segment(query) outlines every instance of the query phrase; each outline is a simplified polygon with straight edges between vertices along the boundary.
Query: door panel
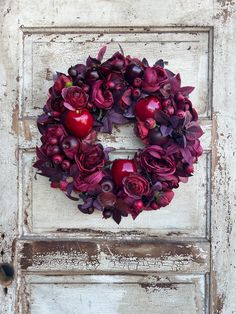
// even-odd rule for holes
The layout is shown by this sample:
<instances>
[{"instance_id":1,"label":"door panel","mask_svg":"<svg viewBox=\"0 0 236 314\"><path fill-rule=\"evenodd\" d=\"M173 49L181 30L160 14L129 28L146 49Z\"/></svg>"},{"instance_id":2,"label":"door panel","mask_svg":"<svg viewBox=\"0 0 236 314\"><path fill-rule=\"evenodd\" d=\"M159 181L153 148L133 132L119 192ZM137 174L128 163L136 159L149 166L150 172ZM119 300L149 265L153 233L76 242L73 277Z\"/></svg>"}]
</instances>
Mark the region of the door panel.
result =
<instances>
[{"instance_id":1,"label":"door panel","mask_svg":"<svg viewBox=\"0 0 236 314\"><path fill-rule=\"evenodd\" d=\"M28 294L23 302L27 305L32 313L39 314L44 313L59 314L69 313L73 314L80 313L104 313L108 314L113 313L129 314L137 313L141 314L164 313L186 314L200 312L204 311L205 305L205 281L204 276L193 275L161 277L157 276L111 276L94 275L90 276L59 277L29 276L25 276L25 290ZM140 304L146 305L140 308Z\"/></svg>"},{"instance_id":2,"label":"door panel","mask_svg":"<svg viewBox=\"0 0 236 314\"><path fill-rule=\"evenodd\" d=\"M236 83L235 75L236 61L234 57L236 47L234 39L236 26L235 5L232 1L209 0L205 1L179 0L173 4L173 0L134 0L102 0L38 1L20 0L16 1L4 0L0 3L1 38L0 63L0 142L0 262L12 263L15 270L15 281L9 286L0 289L0 313L80 313L84 314L101 313L117 314L126 313L236 313L234 286L236 278L235 241L236 232L235 221L235 158L236 144L235 113ZM72 64L83 61L88 54L95 56L101 46L107 44L107 56L119 49L119 43L126 53L141 58L145 56L151 63L162 57L170 69L181 74L183 84L196 86L191 98L199 113L204 133L202 140L204 152L189 183L180 186L171 205L159 211L143 214L135 220L125 219L118 225L95 214L87 216L80 213L73 202L68 200L60 191L50 189L48 180L37 175L32 167L35 156L35 148L40 138L35 121L45 102L48 88L51 84L54 71L65 71ZM141 145L133 134L132 126L114 127L113 136L99 135L100 143L117 148L111 157L131 156ZM0 283L4 285L0 269Z\"/></svg>"}]
</instances>

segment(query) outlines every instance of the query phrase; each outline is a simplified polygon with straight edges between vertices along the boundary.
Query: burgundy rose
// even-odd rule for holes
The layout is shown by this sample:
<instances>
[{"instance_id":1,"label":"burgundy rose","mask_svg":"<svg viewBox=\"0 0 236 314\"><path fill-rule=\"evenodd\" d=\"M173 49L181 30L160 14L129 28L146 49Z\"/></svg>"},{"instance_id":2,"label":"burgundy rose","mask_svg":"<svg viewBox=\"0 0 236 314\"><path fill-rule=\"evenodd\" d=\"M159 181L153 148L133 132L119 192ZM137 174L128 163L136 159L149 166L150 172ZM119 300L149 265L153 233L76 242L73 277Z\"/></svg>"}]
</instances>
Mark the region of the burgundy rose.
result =
<instances>
[{"instance_id":1,"label":"burgundy rose","mask_svg":"<svg viewBox=\"0 0 236 314\"><path fill-rule=\"evenodd\" d=\"M76 162L78 166L80 173L84 175L88 175L97 171L101 171L104 166L105 162L105 154L102 145L98 144L94 145L87 145L86 149L85 149L80 153L76 157Z\"/></svg>"},{"instance_id":2,"label":"burgundy rose","mask_svg":"<svg viewBox=\"0 0 236 314\"><path fill-rule=\"evenodd\" d=\"M149 92L154 92L160 89L161 83L168 78L166 71L162 67L158 66L153 66L155 67L147 67L145 70L143 78L142 87L144 91Z\"/></svg>"},{"instance_id":3,"label":"burgundy rose","mask_svg":"<svg viewBox=\"0 0 236 314\"><path fill-rule=\"evenodd\" d=\"M70 86L72 87L64 88L62 91L62 96L64 100L64 106L68 109L72 111L76 111L77 110L85 107L88 101L88 96L83 89L77 86Z\"/></svg>"},{"instance_id":4,"label":"burgundy rose","mask_svg":"<svg viewBox=\"0 0 236 314\"><path fill-rule=\"evenodd\" d=\"M161 147L157 145L152 145L144 149L138 154L137 153L136 159L144 170L148 172L154 174L158 178L165 179L163 180L168 180L174 174L176 170L176 166L174 158L170 156L166 156L165 150Z\"/></svg>"},{"instance_id":5,"label":"burgundy rose","mask_svg":"<svg viewBox=\"0 0 236 314\"><path fill-rule=\"evenodd\" d=\"M107 110L111 108L114 102L112 94L110 90L104 88L103 86L103 82L102 80L98 80L93 86L92 97L92 101L98 108Z\"/></svg>"},{"instance_id":6,"label":"burgundy rose","mask_svg":"<svg viewBox=\"0 0 236 314\"><path fill-rule=\"evenodd\" d=\"M58 73L54 80L54 84L52 88L54 93L56 94L60 94L61 93L63 88L66 87L66 84L72 84L72 80L70 76L66 76L65 74L59 73Z\"/></svg>"},{"instance_id":7,"label":"burgundy rose","mask_svg":"<svg viewBox=\"0 0 236 314\"><path fill-rule=\"evenodd\" d=\"M122 183L123 183L125 193L129 196L133 198L139 199L143 196L148 195L150 191L150 188L149 183L144 177L137 173L133 173L123 179Z\"/></svg>"}]
</instances>

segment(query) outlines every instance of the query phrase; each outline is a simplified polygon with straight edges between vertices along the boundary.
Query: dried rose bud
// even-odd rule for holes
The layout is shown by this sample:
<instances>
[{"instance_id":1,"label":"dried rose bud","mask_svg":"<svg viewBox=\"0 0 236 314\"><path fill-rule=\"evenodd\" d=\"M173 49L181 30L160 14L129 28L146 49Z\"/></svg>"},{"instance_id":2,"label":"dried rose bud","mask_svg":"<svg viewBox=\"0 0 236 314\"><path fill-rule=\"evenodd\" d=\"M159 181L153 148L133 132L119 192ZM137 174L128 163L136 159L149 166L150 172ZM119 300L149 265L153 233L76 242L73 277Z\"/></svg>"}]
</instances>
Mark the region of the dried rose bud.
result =
<instances>
[{"instance_id":1,"label":"dried rose bud","mask_svg":"<svg viewBox=\"0 0 236 314\"><path fill-rule=\"evenodd\" d=\"M156 127L156 121L152 118L147 118L145 121L145 125L148 129L152 129Z\"/></svg>"},{"instance_id":2,"label":"dried rose bud","mask_svg":"<svg viewBox=\"0 0 236 314\"><path fill-rule=\"evenodd\" d=\"M182 110L178 110L176 114L178 117L182 119L183 118L185 118L186 114L186 112Z\"/></svg>"},{"instance_id":3,"label":"dried rose bud","mask_svg":"<svg viewBox=\"0 0 236 314\"><path fill-rule=\"evenodd\" d=\"M142 83L142 79L140 78L135 78L133 82L133 86L136 87L140 87Z\"/></svg>"},{"instance_id":4,"label":"dried rose bud","mask_svg":"<svg viewBox=\"0 0 236 314\"><path fill-rule=\"evenodd\" d=\"M141 93L140 89L136 88L132 90L132 94L134 98L139 98L141 94Z\"/></svg>"},{"instance_id":5,"label":"dried rose bud","mask_svg":"<svg viewBox=\"0 0 236 314\"><path fill-rule=\"evenodd\" d=\"M63 160L61 166L63 170L68 170L70 168L71 164L69 160Z\"/></svg>"},{"instance_id":6,"label":"dried rose bud","mask_svg":"<svg viewBox=\"0 0 236 314\"><path fill-rule=\"evenodd\" d=\"M61 155L57 154L53 156L52 159L53 163L56 165L58 165L62 163L63 157Z\"/></svg>"}]
</instances>

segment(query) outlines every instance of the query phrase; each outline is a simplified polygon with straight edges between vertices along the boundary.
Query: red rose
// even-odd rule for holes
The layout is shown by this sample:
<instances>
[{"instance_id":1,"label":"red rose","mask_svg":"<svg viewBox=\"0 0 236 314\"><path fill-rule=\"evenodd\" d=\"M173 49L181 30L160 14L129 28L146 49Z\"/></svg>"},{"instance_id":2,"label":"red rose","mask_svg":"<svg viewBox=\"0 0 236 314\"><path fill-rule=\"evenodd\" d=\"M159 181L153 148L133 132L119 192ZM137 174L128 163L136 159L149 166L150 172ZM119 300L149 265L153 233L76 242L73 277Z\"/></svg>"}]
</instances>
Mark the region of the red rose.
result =
<instances>
[{"instance_id":1,"label":"red rose","mask_svg":"<svg viewBox=\"0 0 236 314\"><path fill-rule=\"evenodd\" d=\"M149 194L150 190L149 182L142 176L137 173L133 173L123 179L122 183L123 183L125 193L129 196L133 198L140 199L142 196L147 195Z\"/></svg>"},{"instance_id":2,"label":"red rose","mask_svg":"<svg viewBox=\"0 0 236 314\"><path fill-rule=\"evenodd\" d=\"M176 171L176 164L174 159L170 156L166 156L165 150L161 147L157 145L152 145L144 149L138 154L136 155L136 159L143 169L144 169L148 172L155 174L156 178L157 178L168 181Z\"/></svg>"},{"instance_id":3,"label":"red rose","mask_svg":"<svg viewBox=\"0 0 236 314\"><path fill-rule=\"evenodd\" d=\"M143 78L142 87L144 91L149 92L154 92L160 89L161 83L168 78L167 74L164 68L163 68L159 66L155 66L153 67L147 67L145 70Z\"/></svg>"},{"instance_id":4,"label":"red rose","mask_svg":"<svg viewBox=\"0 0 236 314\"><path fill-rule=\"evenodd\" d=\"M70 86L72 87L64 88L63 88L62 92L62 96L64 100L64 106L68 109L74 111L85 107L88 101L88 96L83 89L77 86Z\"/></svg>"},{"instance_id":5,"label":"red rose","mask_svg":"<svg viewBox=\"0 0 236 314\"><path fill-rule=\"evenodd\" d=\"M112 94L110 90L104 88L103 86L103 82L102 80L98 80L93 86L92 91L92 101L96 106L97 107L101 109L107 109L105 110L111 109L112 106L114 102Z\"/></svg>"},{"instance_id":6,"label":"red rose","mask_svg":"<svg viewBox=\"0 0 236 314\"><path fill-rule=\"evenodd\" d=\"M76 162L78 166L80 173L80 175L86 176L97 171L101 171L104 166L105 162L105 156L104 151L102 145L97 144L95 145L87 145L87 147L77 156L76 157Z\"/></svg>"}]
</instances>

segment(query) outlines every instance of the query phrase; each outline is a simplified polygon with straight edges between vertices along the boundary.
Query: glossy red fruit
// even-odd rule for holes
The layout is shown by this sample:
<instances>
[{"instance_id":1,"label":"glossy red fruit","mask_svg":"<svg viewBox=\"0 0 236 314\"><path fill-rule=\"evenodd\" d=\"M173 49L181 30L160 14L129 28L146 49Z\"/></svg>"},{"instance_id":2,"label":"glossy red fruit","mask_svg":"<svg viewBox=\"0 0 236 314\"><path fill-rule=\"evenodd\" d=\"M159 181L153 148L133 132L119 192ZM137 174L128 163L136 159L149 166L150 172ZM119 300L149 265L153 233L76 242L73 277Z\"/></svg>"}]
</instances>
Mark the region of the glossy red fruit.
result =
<instances>
[{"instance_id":1,"label":"glossy red fruit","mask_svg":"<svg viewBox=\"0 0 236 314\"><path fill-rule=\"evenodd\" d=\"M136 200L133 205L134 209L139 210L141 210L144 206L143 202L141 201L143 200Z\"/></svg>"},{"instance_id":2,"label":"glossy red fruit","mask_svg":"<svg viewBox=\"0 0 236 314\"><path fill-rule=\"evenodd\" d=\"M73 111L68 111L68 112L65 119L65 124L68 130L74 135L80 138L82 138L86 137L89 133L93 126L93 117L89 112L87 109L83 109L79 110Z\"/></svg>"},{"instance_id":3,"label":"glossy red fruit","mask_svg":"<svg viewBox=\"0 0 236 314\"><path fill-rule=\"evenodd\" d=\"M162 109L162 105L160 101L157 97L152 96L148 96L148 97L141 99L138 101L135 107L135 113L138 118L142 121L144 121L149 118L154 118L154 113Z\"/></svg>"},{"instance_id":4,"label":"glossy red fruit","mask_svg":"<svg viewBox=\"0 0 236 314\"><path fill-rule=\"evenodd\" d=\"M122 186L122 179L131 173L137 172L137 168L133 160L123 159L117 159L115 160L114 161L111 170L113 179L115 183L118 187Z\"/></svg>"}]
</instances>

